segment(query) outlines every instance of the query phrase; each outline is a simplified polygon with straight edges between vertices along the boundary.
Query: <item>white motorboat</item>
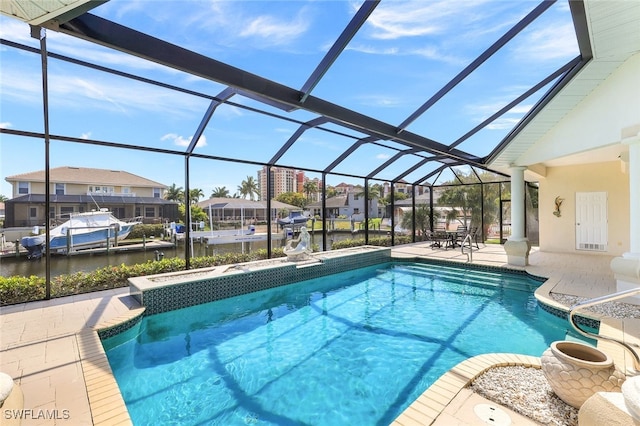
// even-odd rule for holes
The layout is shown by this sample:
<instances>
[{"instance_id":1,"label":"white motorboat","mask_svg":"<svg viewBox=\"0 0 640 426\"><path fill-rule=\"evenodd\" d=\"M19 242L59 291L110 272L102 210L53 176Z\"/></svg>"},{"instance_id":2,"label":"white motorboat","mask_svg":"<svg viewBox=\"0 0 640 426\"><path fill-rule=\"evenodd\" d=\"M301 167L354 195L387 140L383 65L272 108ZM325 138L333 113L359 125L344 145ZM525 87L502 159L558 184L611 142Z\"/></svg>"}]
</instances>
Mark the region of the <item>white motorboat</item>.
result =
<instances>
[{"instance_id":1,"label":"white motorboat","mask_svg":"<svg viewBox=\"0 0 640 426\"><path fill-rule=\"evenodd\" d=\"M117 241L125 239L135 225L142 223L141 218L125 221L118 219L107 209L101 209L97 211L78 213L72 213L67 221L50 230L49 250L53 253L68 253L77 250L115 245ZM46 234L40 234L21 238L21 245L29 252L28 258L36 258L41 256L45 249Z\"/></svg>"}]
</instances>

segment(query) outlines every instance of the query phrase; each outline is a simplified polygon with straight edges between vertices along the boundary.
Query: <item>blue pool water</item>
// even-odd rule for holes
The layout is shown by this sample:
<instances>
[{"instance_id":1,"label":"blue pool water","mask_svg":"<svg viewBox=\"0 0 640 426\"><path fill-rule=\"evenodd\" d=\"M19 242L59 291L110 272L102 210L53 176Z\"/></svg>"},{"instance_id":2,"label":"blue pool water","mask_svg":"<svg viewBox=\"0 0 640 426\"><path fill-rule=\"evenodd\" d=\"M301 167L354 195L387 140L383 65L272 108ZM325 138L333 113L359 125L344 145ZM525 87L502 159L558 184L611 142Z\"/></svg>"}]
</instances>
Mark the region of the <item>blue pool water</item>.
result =
<instances>
[{"instance_id":1,"label":"blue pool water","mask_svg":"<svg viewBox=\"0 0 640 426\"><path fill-rule=\"evenodd\" d=\"M387 425L442 374L466 358L488 352L509 352L539 356L552 341L564 339L568 323L542 311L532 293L542 283L527 276L430 264L393 262L143 318L138 327L103 341L112 368L135 425L179 424L183 425Z\"/></svg>"}]
</instances>

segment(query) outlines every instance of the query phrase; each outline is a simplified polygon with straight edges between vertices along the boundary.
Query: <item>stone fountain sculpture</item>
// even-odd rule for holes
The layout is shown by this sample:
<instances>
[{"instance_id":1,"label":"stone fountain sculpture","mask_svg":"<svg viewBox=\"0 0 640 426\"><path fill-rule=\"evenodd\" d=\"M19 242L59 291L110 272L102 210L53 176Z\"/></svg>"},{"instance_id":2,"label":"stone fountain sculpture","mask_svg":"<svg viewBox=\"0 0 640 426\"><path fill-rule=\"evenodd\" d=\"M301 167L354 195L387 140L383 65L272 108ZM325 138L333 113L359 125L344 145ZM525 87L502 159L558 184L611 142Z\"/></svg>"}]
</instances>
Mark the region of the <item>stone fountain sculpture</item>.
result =
<instances>
[{"instance_id":1,"label":"stone fountain sculpture","mask_svg":"<svg viewBox=\"0 0 640 426\"><path fill-rule=\"evenodd\" d=\"M283 251L284 253L290 261L298 261L303 260L309 257L309 253L312 252L310 239L310 235L305 226L300 227L300 234L297 239L293 239L288 241ZM297 245L293 246L294 242Z\"/></svg>"}]
</instances>

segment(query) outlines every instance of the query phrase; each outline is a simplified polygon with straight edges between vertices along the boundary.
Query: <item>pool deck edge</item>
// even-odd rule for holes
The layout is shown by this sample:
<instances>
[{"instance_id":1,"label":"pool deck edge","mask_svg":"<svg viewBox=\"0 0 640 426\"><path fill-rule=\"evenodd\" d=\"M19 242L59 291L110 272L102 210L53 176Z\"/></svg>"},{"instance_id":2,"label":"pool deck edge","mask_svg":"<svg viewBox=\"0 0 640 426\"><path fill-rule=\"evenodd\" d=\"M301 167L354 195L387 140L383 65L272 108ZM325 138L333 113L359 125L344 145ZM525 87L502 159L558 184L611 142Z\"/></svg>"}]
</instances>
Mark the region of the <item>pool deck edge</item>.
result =
<instances>
[{"instance_id":1,"label":"pool deck edge","mask_svg":"<svg viewBox=\"0 0 640 426\"><path fill-rule=\"evenodd\" d=\"M111 368L98 332L126 324L143 315L145 308L141 307L132 310L125 314L96 325L93 329L86 329L77 334L78 345L80 360L86 388L93 425L133 425L127 408Z\"/></svg>"},{"instance_id":2,"label":"pool deck edge","mask_svg":"<svg viewBox=\"0 0 640 426\"><path fill-rule=\"evenodd\" d=\"M519 366L540 368L540 358L531 356L507 353L494 353L479 355L462 361L438 379L424 392L404 411L393 421L392 426L432 425L462 390L468 387L473 380L491 368L509 366Z\"/></svg>"}]
</instances>

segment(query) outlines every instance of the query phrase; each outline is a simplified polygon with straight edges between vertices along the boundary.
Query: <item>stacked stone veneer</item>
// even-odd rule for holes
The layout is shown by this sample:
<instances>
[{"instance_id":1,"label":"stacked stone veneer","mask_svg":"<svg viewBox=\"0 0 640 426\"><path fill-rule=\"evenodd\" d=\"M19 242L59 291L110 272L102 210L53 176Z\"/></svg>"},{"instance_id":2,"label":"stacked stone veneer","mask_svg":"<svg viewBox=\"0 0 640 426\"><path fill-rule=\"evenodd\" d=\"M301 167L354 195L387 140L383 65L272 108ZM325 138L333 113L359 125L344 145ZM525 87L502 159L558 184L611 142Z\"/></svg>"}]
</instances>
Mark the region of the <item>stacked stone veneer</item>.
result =
<instances>
[{"instance_id":1,"label":"stacked stone veneer","mask_svg":"<svg viewBox=\"0 0 640 426\"><path fill-rule=\"evenodd\" d=\"M235 268L229 266L222 272L209 275L194 274L197 270L183 272L184 279L174 279L170 281L159 281L152 285L154 276L129 278L130 294L145 308L145 315L151 315L267 289L315 278L391 261L391 250L387 248L373 248L360 250L346 250L338 255L339 250L328 255L319 254L312 256L309 261L300 263L290 262L277 263L267 266L260 266L260 262L248 263Z\"/></svg>"}]
</instances>

